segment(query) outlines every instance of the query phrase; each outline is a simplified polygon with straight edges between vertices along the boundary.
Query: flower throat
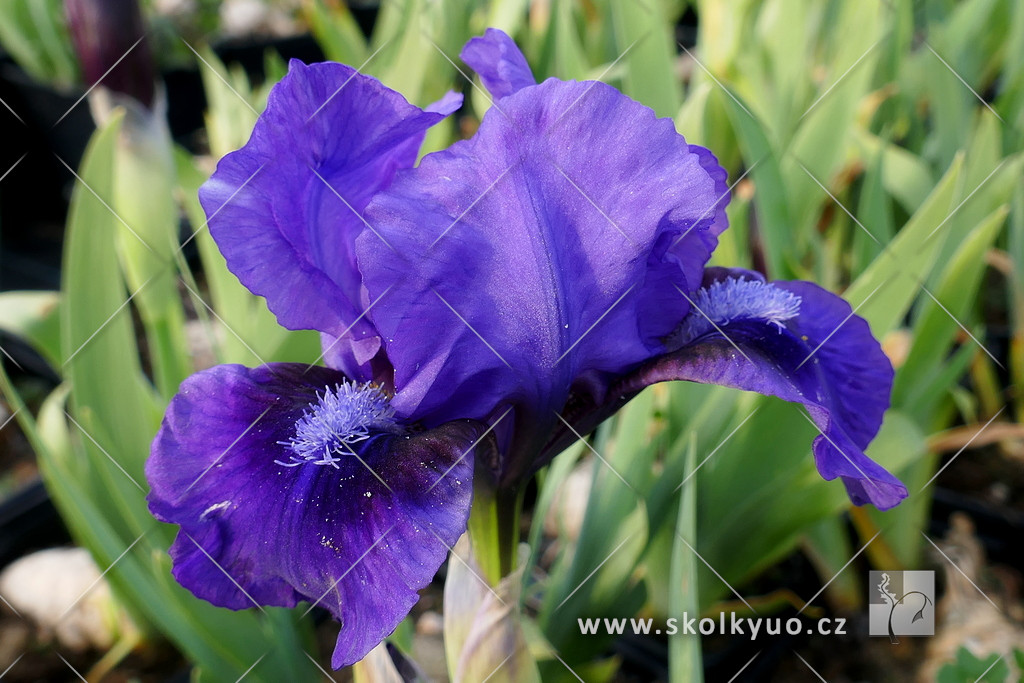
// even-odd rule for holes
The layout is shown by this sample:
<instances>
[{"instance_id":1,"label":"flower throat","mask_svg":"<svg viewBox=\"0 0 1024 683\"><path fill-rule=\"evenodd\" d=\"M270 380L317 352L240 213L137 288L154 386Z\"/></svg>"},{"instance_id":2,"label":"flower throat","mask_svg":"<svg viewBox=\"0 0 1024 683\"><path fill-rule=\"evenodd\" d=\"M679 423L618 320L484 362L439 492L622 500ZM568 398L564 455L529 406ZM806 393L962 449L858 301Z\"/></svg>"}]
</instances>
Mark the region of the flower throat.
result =
<instances>
[{"instance_id":1,"label":"flower throat","mask_svg":"<svg viewBox=\"0 0 1024 683\"><path fill-rule=\"evenodd\" d=\"M353 445L370 438L372 432L395 432L397 428L394 411L387 396L376 386L370 383L359 384L345 381L317 393L317 398L296 422L294 434L289 441L277 442L290 450L289 461L274 460L276 464L286 467L293 467L304 464L327 465L337 468L344 455L353 453Z\"/></svg>"}]
</instances>

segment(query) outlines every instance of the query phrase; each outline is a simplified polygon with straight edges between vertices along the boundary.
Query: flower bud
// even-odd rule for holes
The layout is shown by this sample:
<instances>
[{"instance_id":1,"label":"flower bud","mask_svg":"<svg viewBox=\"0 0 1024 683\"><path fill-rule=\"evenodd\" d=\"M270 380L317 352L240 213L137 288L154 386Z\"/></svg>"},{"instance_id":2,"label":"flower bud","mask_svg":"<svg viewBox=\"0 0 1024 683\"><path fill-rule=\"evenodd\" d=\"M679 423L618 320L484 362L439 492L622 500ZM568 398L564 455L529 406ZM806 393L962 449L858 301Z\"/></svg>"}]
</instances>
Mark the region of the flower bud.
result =
<instances>
[{"instance_id":1,"label":"flower bud","mask_svg":"<svg viewBox=\"0 0 1024 683\"><path fill-rule=\"evenodd\" d=\"M137 0L65 0L65 9L70 33L88 88L100 83L111 91L130 96L148 108L152 107L155 95L155 64L147 42L141 11Z\"/></svg>"}]
</instances>

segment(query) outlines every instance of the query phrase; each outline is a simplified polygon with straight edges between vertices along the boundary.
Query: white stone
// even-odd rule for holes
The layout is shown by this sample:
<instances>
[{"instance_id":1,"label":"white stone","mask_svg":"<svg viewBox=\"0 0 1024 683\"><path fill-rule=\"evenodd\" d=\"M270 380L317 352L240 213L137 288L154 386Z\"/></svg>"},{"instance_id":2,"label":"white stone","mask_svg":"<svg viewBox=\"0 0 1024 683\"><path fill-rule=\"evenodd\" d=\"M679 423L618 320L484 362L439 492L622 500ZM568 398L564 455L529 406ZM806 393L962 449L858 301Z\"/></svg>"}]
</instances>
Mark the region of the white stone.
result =
<instances>
[{"instance_id":1,"label":"white stone","mask_svg":"<svg viewBox=\"0 0 1024 683\"><path fill-rule=\"evenodd\" d=\"M0 573L0 594L19 614L35 623L45 640L55 638L59 644L72 650L81 651L91 647L101 650L107 650L120 635L135 628L121 608L115 602L108 584L88 552L80 548L55 548L37 552L16 560Z\"/></svg>"}]
</instances>

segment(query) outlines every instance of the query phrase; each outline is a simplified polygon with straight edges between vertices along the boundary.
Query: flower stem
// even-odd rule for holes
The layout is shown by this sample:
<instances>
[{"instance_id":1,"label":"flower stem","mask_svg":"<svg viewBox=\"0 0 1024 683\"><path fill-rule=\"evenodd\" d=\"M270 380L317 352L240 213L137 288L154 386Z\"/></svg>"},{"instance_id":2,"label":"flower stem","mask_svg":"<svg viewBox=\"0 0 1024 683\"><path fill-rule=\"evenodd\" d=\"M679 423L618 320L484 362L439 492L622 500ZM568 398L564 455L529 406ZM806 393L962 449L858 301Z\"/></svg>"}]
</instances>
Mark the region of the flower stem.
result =
<instances>
[{"instance_id":1,"label":"flower stem","mask_svg":"<svg viewBox=\"0 0 1024 683\"><path fill-rule=\"evenodd\" d=\"M497 487L489 472L479 473L474 478L474 497L468 525L473 554L487 581L496 587L501 579L515 570L516 552L519 540L519 523L524 487Z\"/></svg>"}]
</instances>

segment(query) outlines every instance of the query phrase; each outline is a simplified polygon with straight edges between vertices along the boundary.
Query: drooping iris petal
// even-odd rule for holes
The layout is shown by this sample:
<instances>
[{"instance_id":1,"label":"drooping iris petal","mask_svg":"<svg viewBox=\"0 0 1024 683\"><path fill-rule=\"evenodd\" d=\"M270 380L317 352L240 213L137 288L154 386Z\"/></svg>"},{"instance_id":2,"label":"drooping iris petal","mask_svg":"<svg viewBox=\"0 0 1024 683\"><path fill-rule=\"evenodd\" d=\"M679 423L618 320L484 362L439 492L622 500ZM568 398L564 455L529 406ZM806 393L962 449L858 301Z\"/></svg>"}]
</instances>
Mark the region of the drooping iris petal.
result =
<instances>
[{"instance_id":1,"label":"drooping iris petal","mask_svg":"<svg viewBox=\"0 0 1024 683\"><path fill-rule=\"evenodd\" d=\"M894 371L864 319L853 314L849 303L811 283L802 281L765 283L759 275L745 270L707 269L703 288L690 296L698 310L691 311L674 338L674 351L650 361L613 388L614 397L627 396L650 384L670 380L685 380L718 384L775 396L804 405L821 433L812 443L817 469L826 480L841 477L854 504L872 503L879 509L889 509L908 495L905 486L862 452L877 432L888 404ZM595 416L606 410L593 410Z\"/></svg>"},{"instance_id":2,"label":"drooping iris petal","mask_svg":"<svg viewBox=\"0 0 1024 683\"><path fill-rule=\"evenodd\" d=\"M467 42L460 54L461 59L479 74L484 85L495 98L502 98L512 94L523 88L537 83L524 56L512 39L502 31L493 28L487 30L483 36L476 37Z\"/></svg>"},{"instance_id":3,"label":"drooping iris petal","mask_svg":"<svg viewBox=\"0 0 1024 683\"><path fill-rule=\"evenodd\" d=\"M470 503L474 443L484 427L460 420L426 432L403 435L376 391L347 384L344 376L332 370L293 364L274 364L253 369L235 365L218 366L190 377L171 402L145 470L152 488L149 505L156 518L182 526L171 551L176 579L197 595L217 605L238 609L259 605L292 606L302 600L324 606L343 624L332 662L337 668L358 660L394 629L417 600L417 591L429 582L466 525ZM348 431L344 448L320 452L318 441Z\"/></svg>"},{"instance_id":4,"label":"drooping iris petal","mask_svg":"<svg viewBox=\"0 0 1024 683\"><path fill-rule=\"evenodd\" d=\"M200 200L208 216L210 230L232 271L249 290L264 297L282 325L290 329L315 329L340 338L346 331L357 342L374 335L371 324L360 316L366 305L352 244L359 232L371 229L360 215L372 194L391 183L396 170L414 165L425 131L459 106L462 98L450 95L426 112L408 103L400 94L344 65L332 63L305 65L294 59L285 78L275 86L246 146L223 157L211 179L200 190ZM355 344L350 352L358 366L367 362L377 350Z\"/></svg>"},{"instance_id":5,"label":"drooping iris petal","mask_svg":"<svg viewBox=\"0 0 1024 683\"><path fill-rule=\"evenodd\" d=\"M689 308L684 298L664 294L696 287L710 250L706 244L697 258L679 257L680 236L703 232L713 238L720 230L725 171L708 169L709 153L695 153L670 122L602 83L568 83L551 80L508 96L488 112L474 138L425 157L417 168L399 173L392 187L373 198L365 213L395 250L386 250L367 232L357 239L358 260L370 298L383 297L368 313L383 338L394 370L398 412L437 424L457 416L486 419L501 404L516 406L516 422L542 440L574 383L582 378L616 374L649 357ZM657 315L649 315L652 301L657 301Z\"/></svg>"}]
</instances>

